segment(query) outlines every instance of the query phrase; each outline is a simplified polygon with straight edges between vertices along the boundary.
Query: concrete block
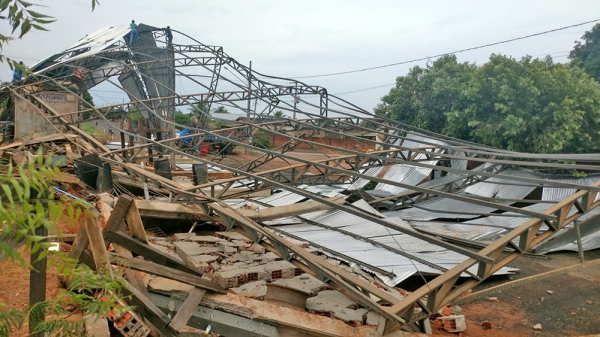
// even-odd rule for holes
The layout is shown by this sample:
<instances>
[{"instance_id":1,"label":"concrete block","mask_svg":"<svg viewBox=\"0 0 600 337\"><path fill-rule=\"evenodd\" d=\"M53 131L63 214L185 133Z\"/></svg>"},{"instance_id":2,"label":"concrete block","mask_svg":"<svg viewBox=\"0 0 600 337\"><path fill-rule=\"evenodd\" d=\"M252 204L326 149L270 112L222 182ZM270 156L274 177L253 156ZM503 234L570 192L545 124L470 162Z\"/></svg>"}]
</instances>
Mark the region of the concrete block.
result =
<instances>
[{"instance_id":1,"label":"concrete block","mask_svg":"<svg viewBox=\"0 0 600 337\"><path fill-rule=\"evenodd\" d=\"M457 315L453 316L446 316L437 318L437 321L438 320L442 321L443 325L442 324L443 329L449 332L460 332L465 331L467 327L466 326L465 316L463 315Z\"/></svg>"},{"instance_id":2,"label":"concrete block","mask_svg":"<svg viewBox=\"0 0 600 337\"><path fill-rule=\"evenodd\" d=\"M252 243L247 240L239 240L235 239L231 241L234 244L241 250L250 250Z\"/></svg>"},{"instance_id":3,"label":"concrete block","mask_svg":"<svg viewBox=\"0 0 600 337\"><path fill-rule=\"evenodd\" d=\"M265 248L260 245L256 244L254 244L250 247L251 251L252 251L257 254L265 254Z\"/></svg>"},{"instance_id":4,"label":"concrete block","mask_svg":"<svg viewBox=\"0 0 600 337\"><path fill-rule=\"evenodd\" d=\"M195 256L191 256L190 259L192 261L195 263L210 263L218 260L219 257L218 256L208 255L199 255Z\"/></svg>"},{"instance_id":5,"label":"concrete block","mask_svg":"<svg viewBox=\"0 0 600 337\"><path fill-rule=\"evenodd\" d=\"M219 237L225 239L229 241L235 240L239 240L250 243L253 242L244 236L236 232L216 232L215 234Z\"/></svg>"},{"instance_id":6,"label":"concrete block","mask_svg":"<svg viewBox=\"0 0 600 337\"><path fill-rule=\"evenodd\" d=\"M230 270L224 271L223 268L213 274L213 280L218 283L222 287L226 289L240 286L250 282L261 280L265 280L267 275L265 271L263 266L254 266L244 269L238 268Z\"/></svg>"},{"instance_id":7,"label":"concrete block","mask_svg":"<svg viewBox=\"0 0 600 337\"><path fill-rule=\"evenodd\" d=\"M103 317L99 317L96 315L92 315L90 316L86 316L84 320L84 324L85 328L86 336L95 337L110 337L110 333L107 319Z\"/></svg>"},{"instance_id":8,"label":"concrete block","mask_svg":"<svg viewBox=\"0 0 600 337\"><path fill-rule=\"evenodd\" d=\"M222 252L228 255L234 254L237 253L237 248L235 245L231 246L231 242L230 242L224 241L226 242L217 242L216 248L217 248L219 252Z\"/></svg>"},{"instance_id":9,"label":"concrete block","mask_svg":"<svg viewBox=\"0 0 600 337\"><path fill-rule=\"evenodd\" d=\"M248 251L241 251L238 253L234 254L234 258L238 260L239 261L243 261L254 262L258 257L258 255Z\"/></svg>"},{"instance_id":10,"label":"concrete block","mask_svg":"<svg viewBox=\"0 0 600 337\"><path fill-rule=\"evenodd\" d=\"M267 253L260 255L259 255L254 259L257 261L261 261L259 262L264 263L278 261L284 260L277 255L271 252L267 252Z\"/></svg>"},{"instance_id":11,"label":"concrete block","mask_svg":"<svg viewBox=\"0 0 600 337\"><path fill-rule=\"evenodd\" d=\"M229 289L239 295L247 297L254 298L262 300L266 294L267 290L266 282L262 280L259 281L247 283L239 287Z\"/></svg>"},{"instance_id":12,"label":"concrete block","mask_svg":"<svg viewBox=\"0 0 600 337\"><path fill-rule=\"evenodd\" d=\"M215 236L193 236L188 239L188 241L203 243L214 243L226 241L225 239L219 238Z\"/></svg>"},{"instance_id":13,"label":"concrete block","mask_svg":"<svg viewBox=\"0 0 600 337\"><path fill-rule=\"evenodd\" d=\"M272 262L264 263L264 269L269 275L268 281L274 281L280 279L292 279L295 275L295 271L296 267L292 264L286 261L276 261Z\"/></svg>"},{"instance_id":14,"label":"concrete block","mask_svg":"<svg viewBox=\"0 0 600 337\"><path fill-rule=\"evenodd\" d=\"M191 238L196 236L196 234L194 233L177 233L172 236L172 240L175 241L179 241L188 240Z\"/></svg>"},{"instance_id":15,"label":"concrete block","mask_svg":"<svg viewBox=\"0 0 600 337\"><path fill-rule=\"evenodd\" d=\"M280 279L273 282L273 283L295 289L314 295L327 288L328 286L314 277L308 274L303 274L290 279Z\"/></svg>"}]
</instances>

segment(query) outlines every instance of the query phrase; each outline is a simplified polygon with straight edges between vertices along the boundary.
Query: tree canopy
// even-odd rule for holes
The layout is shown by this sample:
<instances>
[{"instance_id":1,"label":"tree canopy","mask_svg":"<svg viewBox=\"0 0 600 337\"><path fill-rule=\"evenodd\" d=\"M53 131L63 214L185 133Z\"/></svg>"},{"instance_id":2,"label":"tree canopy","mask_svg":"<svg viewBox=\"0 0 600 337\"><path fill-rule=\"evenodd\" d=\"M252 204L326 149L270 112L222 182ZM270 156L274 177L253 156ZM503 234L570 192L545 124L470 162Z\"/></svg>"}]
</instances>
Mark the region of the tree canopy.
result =
<instances>
[{"instance_id":1,"label":"tree canopy","mask_svg":"<svg viewBox=\"0 0 600 337\"><path fill-rule=\"evenodd\" d=\"M525 57L520 60L505 56L493 54L488 62L480 66L469 63L459 63L454 55L441 58L423 68L418 66L411 69L407 75L398 77L396 85L375 109L377 114L386 116L414 126L458 138L509 150L541 153L596 152L600 145L600 86L581 69L563 64L555 64L549 57L542 60Z\"/></svg>"},{"instance_id":2,"label":"tree canopy","mask_svg":"<svg viewBox=\"0 0 600 337\"><path fill-rule=\"evenodd\" d=\"M575 48L569 53L570 64L584 69L591 77L600 82L600 24L596 24L591 30L585 33L580 41L575 41Z\"/></svg>"}]
</instances>

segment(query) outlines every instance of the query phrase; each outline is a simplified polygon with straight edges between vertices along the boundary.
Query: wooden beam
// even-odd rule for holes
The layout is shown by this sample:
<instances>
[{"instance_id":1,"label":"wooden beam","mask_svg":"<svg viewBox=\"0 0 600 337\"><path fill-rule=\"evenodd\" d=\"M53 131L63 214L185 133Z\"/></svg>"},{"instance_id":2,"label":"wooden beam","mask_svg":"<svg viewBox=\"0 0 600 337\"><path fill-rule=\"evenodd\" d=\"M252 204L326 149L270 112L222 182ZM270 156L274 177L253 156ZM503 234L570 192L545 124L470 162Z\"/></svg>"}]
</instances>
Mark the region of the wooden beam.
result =
<instances>
[{"instance_id":1,"label":"wooden beam","mask_svg":"<svg viewBox=\"0 0 600 337\"><path fill-rule=\"evenodd\" d=\"M182 305L179 309L169 325L170 327L179 332L181 332L186 325L196 309L197 309L200 302L206 291L201 289L194 288L190 293Z\"/></svg>"},{"instance_id":2,"label":"wooden beam","mask_svg":"<svg viewBox=\"0 0 600 337\"><path fill-rule=\"evenodd\" d=\"M88 209L85 218L84 224L95 265L97 270L109 273L111 279L114 277L108 256L100 225L98 221L98 213L93 209Z\"/></svg>"},{"instance_id":3,"label":"wooden beam","mask_svg":"<svg viewBox=\"0 0 600 337\"><path fill-rule=\"evenodd\" d=\"M71 249L68 254L68 257L78 261L83 251L87 246L89 242L87 232L85 224L84 226L80 226L80 230L76 237Z\"/></svg>"},{"instance_id":4,"label":"wooden beam","mask_svg":"<svg viewBox=\"0 0 600 337\"><path fill-rule=\"evenodd\" d=\"M128 225L130 231L133 237L145 243L149 242L147 237L143 223L141 218L140 213L135 203L131 203L130 206L125 215L126 221Z\"/></svg>"},{"instance_id":5,"label":"wooden beam","mask_svg":"<svg viewBox=\"0 0 600 337\"><path fill-rule=\"evenodd\" d=\"M186 272L151 262L122 256L110 252L109 256L111 263L116 265L150 274L159 276L180 282L192 285L199 288L219 293L226 293L217 283L201 277L197 275L193 275Z\"/></svg>"},{"instance_id":6,"label":"wooden beam","mask_svg":"<svg viewBox=\"0 0 600 337\"><path fill-rule=\"evenodd\" d=\"M190 219L190 216L202 218L206 220L211 219L202 208L193 205L189 206L178 203L173 203L161 201L147 200L135 200L135 204L141 216L146 217L166 219Z\"/></svg>"}]
</instances>

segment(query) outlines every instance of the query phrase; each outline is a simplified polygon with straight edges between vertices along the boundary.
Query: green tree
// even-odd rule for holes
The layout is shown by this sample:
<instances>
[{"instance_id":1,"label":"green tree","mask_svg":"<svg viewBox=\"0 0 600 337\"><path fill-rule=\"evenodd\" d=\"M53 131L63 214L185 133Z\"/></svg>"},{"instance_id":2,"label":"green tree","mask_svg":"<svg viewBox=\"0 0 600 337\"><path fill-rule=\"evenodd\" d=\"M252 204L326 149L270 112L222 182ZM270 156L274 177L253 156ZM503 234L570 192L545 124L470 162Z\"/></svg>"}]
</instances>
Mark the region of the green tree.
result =
<instances>
[{"instance_id":1,"label":"green tree","mask_svg":"<svg viewBox=\"0 0 600 337\"><path fill-rule=\"evenodd\" d=\"M466 63L457 63L455 56L442 57L426 68L414 67L408 75L397 78L397 84L376 108L375 112L421 128L458 138L513 151L544 153L576 153L597 151L600 144L600 89L598 84L579 68L561 64L554 64L549 56L543 60L526 57L519 60L500 55L492 55L487 63L479 67Z\"/></svg>"},{"instance_id":2,"label":"green tree","mask_svg":"<svg viewBox=\"0 0 600 337\"><path fill-rule=\"evenodd\" d=\"M274 116L277 117L286 117L286 116L283 112L282 110L278 110L274 112Z\"/></svg>"},{"instance_id":3,"label":"green tree","mask_svg":"<svg viewBox=\"0 0 600 337\"><path fill-rule=\"evenodd\" d=\"M570 64L584 69L591 77L600 82L600 24L596 24L590 31L586 31L580 41L575 41L575 48L569 53Z\"/></svg>"},{"instance_id":4,"label":"green tree","mask_svg":"<svg viewBox=\"0 0 600 337\"><path fill-rule=\"evenodd\" d=\"M92 95L87 90L83 92L82 96L83 100L82 105L83 109L87 109L95 107ZM91 116L91 111L85 111L83 115L83 120L88 120Z\"/></svg>"},{"instance_id":5,"label":"green tree","mask_svg":"<svg viewBox=\"0 0 600 337\"><path fill-rule=\"evenodd\" d=\"M441 133L446 123L445 113L459 108L462 102L460 98L476 68L475 64L465 63L458 63L455 55L448 55L440 58L432 63L428 63L424 68L417 66L411 69L406 76L401 76L396 79L396 86L387 95L382 98L382 102L375 109L375 113L424 129Z\"/></svg>"},{"instance_id":6,"label":"green tree","mask_svg":"<svg viewBox=\"0 0 600 337\"><path fill-rule=\"evenodd\" d=\"M183 125L190 126L191 124L191 118L192 114L186 114L179 110L176 110L175 113L175 123Z\"/></svg>"},{"instance_id":7,"label":"green tree","mask_svg":"<svg viewBox=\"0 0 600 337\"><path fill-rule=\"evenodd\" d=\"M213 110L213 113L229 113L229 112L225 107L221 106L217 107L217 108Z\"/></svg>"},{"instance_id":8,"label":"green tree","mask_svg":"<svg viewBox=\"0 0 600 337\"><path fill-rule=\"evenodd\" d=\"M448 135L461 137L483 144L515 151L541 153L577 153L597 151L600 144L600 92L598 84L579 68L573 68L563 64L554 64L550 56L542 60L525 57L518 61L512 58L500 55L492 55L489 62L478 68L462 97L465 102L462 110L453 110L447 114L448 121L444 131Z\"/></svg>"},{"instance_id":9,"label":"green tree","mask_svg":"<svg viewBox=\"0 0 600 337\"><path fill-rule=\"evenodd\" d=\"M190 106L190 113L194 115L199 116L204 115L209 113L208 107L207 107L205 103L201 102L199 102L195 104Z\"/></svg>"}]
</instances>

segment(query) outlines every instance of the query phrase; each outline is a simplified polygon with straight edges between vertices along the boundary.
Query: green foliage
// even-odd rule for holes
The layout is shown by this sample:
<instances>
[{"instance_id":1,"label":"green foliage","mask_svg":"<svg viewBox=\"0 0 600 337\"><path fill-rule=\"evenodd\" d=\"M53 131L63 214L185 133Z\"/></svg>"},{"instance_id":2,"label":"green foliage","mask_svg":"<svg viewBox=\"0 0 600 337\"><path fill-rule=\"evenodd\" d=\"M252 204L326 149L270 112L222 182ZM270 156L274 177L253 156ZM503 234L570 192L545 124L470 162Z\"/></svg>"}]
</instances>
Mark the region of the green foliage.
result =
<instances>
[{"instance_id":1,"label":"green foliage","mask_svg":"<svg viewBox=\"0 0 600 337\"><path fill-rule=\"evenodd\" d=\"M33 29L43 31L49 30L45 26L57 20L52 17L33 10L33 8L41 6L30 2L22 0L0 0L0 20L7 21L12 29L10 35L0 34L0 51L9 42L15 38L12 35L19 29L18 36L19 40ZM11 69L18 68L22 69L25 76L29 71L17 62L0 54L0 62L7 61ZM99 4L98 0L92 0L92 10Z\"/></svg>"},{"instance_id":2,"label":"green foliage","mask_svg":"<svg viewBox=\"0 0 600 337\"><path fill-rule=\"evenodd\" d=\"M221 106L217 107L217 108L213 110L213 113L229 113L229 112L225 107Z\"/></svg>"},{"instance_id":3,"label":"green foliage","mask_svg":"<svg viewBox=\"0 0 600 337\"><path fill-rule=\"evenodd\" d=\"M489 62L479 67L466 63L457 63L454 56L440 58L426 68L414 67L408 75L397 78L397 84L376 108L375 112L418 127L454 137L513 151L543 153L579 153L596 151L600 145L600 92L598 84L577 67L573 68L563 64L554 64L550 57L542 60L525 57L519 60L500 55L491 55Z\"/></svg>"},{"instance_id":4,"label":"green foliage","mask_svg":"<svg viewBox=\"0 0 600 337\"><path fill-rule=\"evenodd\" d=\"M201 102L199 102L195 104L190 106L190 110L191 114L198 116L209 113L208 108L205 103Z\"/></svg>"},{"instance_id":5,"label":"green foliage","mask_svg":"<svg viewBox=\"0 0 600 337\"><path fill-rule=\"evenodd\" d=\"M600 24L596 24L590 31L586 31L581 40L576 42L574 49L569 53L570 64L584 69L591 77L600 82Z\"/></svg>"},{"instance_id":6,"label":"green foliage","mask_svg":"<svg viewBox=\"0 0 600 337\"><path fill-rule=\"evenodd\" d=\"M175 123L183 125L190 126L191 124L191 120L192 114L186 114L179 110L176 110L175 113L174 117Z\"/></svg>"},{"instance_id":7,"label":"green foliage","mask_svg":"<svg viewBox=\"0 0 600 337\"><path fill-rule=\"evenodd\" d=\"M460 99L461 95L465 91L471 77L476 69L475 65L467 63L458 63L455 55L448 55L440 58L434 62L429 64L424 68L417 66L411 69L406 76L401 76L396 79L396 86L387 95L382 98L382 102L375 108L375 113L424 129L441 133L446 124L446 113L458 109L462 103Z\"/></svg>"},{"instance_id":8,"label":"green foliage","mask_svg":"<svg viewBox=\"0 0 600 337\"><path fill-rule=\"evenodd\" d=\"M93 98L90 93L87 90L83 92L82 96L83 100L82 105L83 109L89 109L94 107L95 106L93 100ZM87 111L83 113L83 120L88 120L91 116L91 111Z\"/></svg>"},{"instance_id":9,"label":"green foliage","mask_svg":"<svg viewBox=\"0 0 600 337\"><path fill-rule=\"evenodd\" d=\"M222 128L227 127L227 122L219 120L214 122L214 128L218 129Z\"/></svg>"},{"instance_id":10,"label":"green foliage","mask_svg":"<svg viewBox=\"0 0 600 337\"><path fill-rule=\"evenodd\" d=\"M257 132L252 138L252 145L257 147L264 148L269 148L271 144L271 140L269 136L263 132Z\"/></svg>"},{"instance_id":11,"label":"green foliage","mask_svg":"<svg viewBox=\"0 0 600 337\"><path fill-rule=\"evenodd\" d=\"M17 241L23 241L33 254L38 251L40 258L48 258L49 265L56 267L57 272L70 280L70 287L59 297L30 307L23 311L5 310L5 304L0 303L0 337L10 336L13 331L22 327L28 315L35 317L42 317L42 315L54 315L52 319L46 320L34 328L37 332L47 332L57 336L81 336L81 322L73 322L65 319L70 313L66 309L69 304L86 313L105 315L112 309L119 311L129 309L118 304L118 300L121 296L120 291L123 287L122 280L112 280L107 273L94 273L87 267L79 265L62 252L49 252L50 245L45 238L36 234L38 228L45 227L49 233L60 233L55 224L57 220L63 219L66 213L71 224L84 216L88 216L85 204L76 200L68 200L54 195L49 181L59 173L58 168L47 166L44 162L51 162L51 158L44 158L39 151L35 161L15 167L9 163L7 175L0 175L0 219L2 235ZM31 267L15 248L7 244L0 244L0 253L5 255L14 263L18 263L24 271L28 271ZM94 296L98 292L106 298L101 301Z\"/></svg>"},{"instance_id":12,"label":"green foliage","mask_svg":"<svg viewBox=\"0 0 600 337\"><path fill-rule=\"evenodd\" d=\"M287 117L283 112L282 110L278 110L274 112L274 116L277 117Z\"/></svg>"}]
</instances>

